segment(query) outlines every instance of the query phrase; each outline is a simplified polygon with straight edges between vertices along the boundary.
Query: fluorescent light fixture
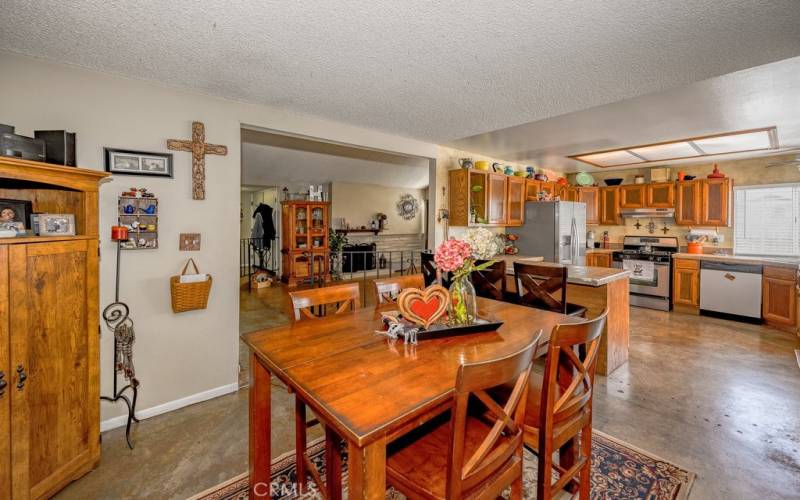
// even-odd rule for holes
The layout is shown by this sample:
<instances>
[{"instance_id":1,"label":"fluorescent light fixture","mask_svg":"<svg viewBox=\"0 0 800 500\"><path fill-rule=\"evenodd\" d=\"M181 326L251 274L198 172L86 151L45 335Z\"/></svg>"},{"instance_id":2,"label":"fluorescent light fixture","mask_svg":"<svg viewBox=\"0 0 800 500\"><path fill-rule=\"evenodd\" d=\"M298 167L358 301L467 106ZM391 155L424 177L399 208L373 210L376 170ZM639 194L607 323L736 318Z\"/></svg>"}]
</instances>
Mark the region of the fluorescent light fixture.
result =
<instances>
[{"instance_id":1,"label":"fluorescent light fixture","mask_svg":"<svg viewBox=\"0 0 800 500\"><path fill-rule=\"evenodd\" d=\"M568 157L601 168L639 164L653 162L659 162L742 152L778 149L777 135L775 126L761 129L747 130L643 145L586 153Z\"/></svg>"}]
</instances>

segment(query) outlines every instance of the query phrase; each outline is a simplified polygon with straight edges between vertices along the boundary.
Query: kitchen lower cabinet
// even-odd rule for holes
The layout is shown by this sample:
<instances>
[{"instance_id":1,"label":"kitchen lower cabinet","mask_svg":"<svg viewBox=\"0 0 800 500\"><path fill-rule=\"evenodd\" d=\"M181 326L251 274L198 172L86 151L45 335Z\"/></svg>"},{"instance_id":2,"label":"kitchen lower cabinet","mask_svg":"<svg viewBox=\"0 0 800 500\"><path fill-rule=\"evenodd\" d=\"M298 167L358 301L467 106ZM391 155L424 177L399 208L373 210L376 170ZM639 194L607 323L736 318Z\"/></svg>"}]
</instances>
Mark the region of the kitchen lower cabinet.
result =
<instances>
[{"instance_id":1,"label":"kitchen lower cabinet","mask_svg":"<svg viewBox=\"0 0 800 500\"><path fill-rule=\"evenodd\" d=\"M673 304L693 308L699 308L700 284L700 261L689 259L674 259L673 264Z\"/></svg>"},{"instance_id":2,"label":"kitchen lower cabinet","mask_svg":"<svg viewBox=\"0 0 800 500\"><path fill-rule=\"evenodd\" d=\"M777 266L764 266L762 280L762 316L767 324L780 328L795 331L797 323L797 269Z\"/></svg>"},{"instance_id":3,"label":"kitchen lower cabinet","mask_svg":"<svg viewBox=\"0 0 800 500\"><path fill-rule=\"evenodd\" d=\"M592 251L586 253L586 265L596 267L612 267L612 257L611 253L603 252L590 252Z\"/></svg>"}]
</instances>

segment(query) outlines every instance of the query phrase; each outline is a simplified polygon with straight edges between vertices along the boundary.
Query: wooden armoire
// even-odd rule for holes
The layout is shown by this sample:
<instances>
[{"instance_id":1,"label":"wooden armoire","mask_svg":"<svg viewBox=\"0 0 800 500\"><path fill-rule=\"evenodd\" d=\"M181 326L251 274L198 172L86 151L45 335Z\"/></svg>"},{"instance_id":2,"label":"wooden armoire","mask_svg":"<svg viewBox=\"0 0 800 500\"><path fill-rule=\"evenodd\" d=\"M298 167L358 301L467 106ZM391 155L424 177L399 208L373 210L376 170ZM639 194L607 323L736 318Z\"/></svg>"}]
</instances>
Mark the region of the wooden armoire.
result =
<instances>
[{"instance_id":1,"label":"wooden armoire","mask_svg":"<svg viewBox=\"0 0 800 500\"><path fill-rule=\"evenodd\" d=\"M0 239L0 427L0 499L21 499L49 497L73 480L89 471L99 463L99 309L98 282L98 185L108 173L0 157L0 200L31 200L33 213L75 214L75 236L31 236Z\"/></svg>"},{"instance_id":2,"label":"wooden armoire","mask_svg":"<svg viewBox=\"0 0 800 500\"><path fill-rule=\"evenodd\" d=\"M329 258L329 238L330 202L314 201L295 201L281 202L282 217L281 222L282 281L292 287L304 282L309 279L312 273L319 279L326 281L330 279Z\"/></svg>"}]
</instances>

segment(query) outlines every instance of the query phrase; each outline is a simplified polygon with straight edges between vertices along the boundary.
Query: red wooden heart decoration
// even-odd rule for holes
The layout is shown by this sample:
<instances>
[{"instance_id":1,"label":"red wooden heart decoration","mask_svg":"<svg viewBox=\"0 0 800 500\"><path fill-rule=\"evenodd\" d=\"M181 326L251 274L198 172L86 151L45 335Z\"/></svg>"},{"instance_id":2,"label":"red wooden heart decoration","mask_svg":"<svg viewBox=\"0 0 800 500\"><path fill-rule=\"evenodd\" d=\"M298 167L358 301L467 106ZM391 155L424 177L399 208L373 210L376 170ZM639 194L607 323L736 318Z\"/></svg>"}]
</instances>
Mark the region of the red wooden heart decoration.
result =
<instances>
[{"instance_id":1,"label":"red wooden heart decoration","mask_svg":"<svg viewBox=\"0 0 800 500\"><path fill-rule=\"evenodd\" d=\"M442 317L449 302L449 292L443 287L439 285L433 285L423 290L412 288L403 290L398 297L397 304L404 318L427 329L432 324Z\"/></svg>"}]
</instances>

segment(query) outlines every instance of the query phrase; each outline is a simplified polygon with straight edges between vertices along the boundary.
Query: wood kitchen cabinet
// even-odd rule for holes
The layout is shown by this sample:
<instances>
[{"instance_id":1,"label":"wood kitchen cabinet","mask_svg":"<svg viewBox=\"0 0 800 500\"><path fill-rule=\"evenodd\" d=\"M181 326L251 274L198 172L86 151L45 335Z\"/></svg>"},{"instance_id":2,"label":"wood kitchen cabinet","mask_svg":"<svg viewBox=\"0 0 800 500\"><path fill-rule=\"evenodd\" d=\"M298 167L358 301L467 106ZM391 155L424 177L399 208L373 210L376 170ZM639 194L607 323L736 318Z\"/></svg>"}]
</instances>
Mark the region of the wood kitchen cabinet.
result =
<instances>
[{"instance_id":1,"label":"wood kitchen cabinet","mask_svg":"<svg viewBox=\"0 0 800 500\"><path fill-rule=\"evenodd\" d=\"M540 191L541 187L541 181L533 179L525 179L526 199L528 201L538 201L538 195Z\"/></svg>"},{"instance_id":2,"label":"wood kitchen cabinet","mask_svg":"<svg viewBox=\"0 0 800 500\"><path fill-rule=\"evenodd\" d=\"M702 192L701 187L702 181L680 181L676 184L675 191L675 220L677 225L700 225L700 220L701 200Z\"/></svg>"},{"instance_id":3,"label":"wood kitchen cabinet","mask_svg":"<svg viewBox=\"0 0 800 500\"><path fill-rule=\"evenodd\" d=\"M522 177L507 177L506 182L507 189L506 198L506 211L507 215L506 226L521 226L524 222L524 218L526 195L526 179Z\"/></svg>"},{"instance_id":4,"label":"wood kitchen cabinet","mask_svg":"<svg viewBox=\"0 0 800 500\"><path fill-rule=\"evenodd\" d=\"M509 177L503 174L495 173L488 173L488 194L487 198L488 208L488 224L502 225L506 224L507 215L506 208L506 200L507 182Z\"/></svg>"},{"instance_id":5,"label":"wood kitchen cabinet","mask_svg":"<svg viewBox=\"0 0 800 500\"><path fill-rule=\"evenodd\" d=\"M675 188L674 184L665 182L666 183L654 183L646 184L646 196L645 205L650 208L673 208L675 205L674 192L675 194Z\"/></svg>"},{"instance_id":6,"label":"wood kitchen cabinet","mask_svg":"<svg viewBox=\"0 0 800 500\"><path fill-rule=\"evenodd\" d=\"M645 207L646 197L646 186L643 184L631 184L629 185L621 185L618 187L619 195L619 204L620 208L633 209Z\"/></svg>"},{"instance_id":7,"label":"wood kitchen cabinet","mask_svg":"<svg viewBox=\"0 0 800 500\"><path fill-rule=\"evenodd\" d=\"M556 184L556 196L560 197L560 201L577 201L577 190L573 186L567 185L560 185Z\"/></svg>"},{"instance_id":8,"label":"wood kitchen cabinet","mask_svg":"<svg viewBox=\"0 0 800 500\"><path fill-rule=\"evenodd\" d=\"M540 185L540 191L544 192L547 195L556 196L556 186L555 182L549 181L542 181Z\"/></svg>"},{"instance_id":9,"label":"wood kitchen cabinet","mask_svg":"<svg viewBox=\"0 0 800 500\"><path fill-rule=\"evenodd\" d=\"M730 203L731 181L727 178L720 179L705 179L701 181L701 200L700 225L705 226L728 226L730 221Z\"/></svg>"},{"instance_id":10,"label":"wood kitchen cabinet","mask_svg":"<svg viewBox=\"0 0 800 500\"><path fill-rule=\"evenodd\" d=\"M699 260L687 259L674 259L673 264L673 304L695 309L699 308L700 284L700 264Z\"/></svg>"},{"instance_id":11,"label":"wood kitchen cabinet","mask_svg":"<svg viewBox=\"0 0 800 500\"><path fill-rule=\"evenodd\" d=\"M589 251L586 255L586 266L605 267L609 268L612 267L612 257L611 253L607 252L595 252Z\"/></svg>"},{"instance_id":12,"label":"wood kitchen cabinet","mask_svg":"<svg viewBox=\"0 0 800 500\"><path fill-rule=\"evenodd\" d=\"M586 204L586 224L600 224L600 188L596 187L582 187L578 189L578 196L577 201L582 202Z\"/></svg>"},{"instance_id":13,"label":"wood kitchen cabinet","mask_svg":"<svg viewBox=\"0 0 800 500\"><path fill-rule=\"evenodd\" d=\"M62 167L24 160L0 158L0 198L30 200L34 212L75 214L76 235L47 237L32 236L0 239L0 499L50 498L70 482L88 472L100 462L99 397L98 184L107 174L92 170Z\"/></svg>"},{"instance_id":14,"label":"wood kitchen cabinet","mask_svg":"<svg viewBox=\"0 0 800 500\"><path fill-rule=\"evenodd\" d=\"M617 225L621 223L619 204L619 188L615 186L616 187L606 187L600 189L600 209L601 207L600 222L601 225Z\"/></svg>"},{"instance_id":15,"label":"wood kitchen cabinet","mask_svg":"<svg viewBox=\"0 0 800 500\"><path fill-rule=\"evenodd\" d=\"M794 331L797 324L797 270L793 268L777 266L764 266L762 280L762 316L766 323L774 327Z\"/></svg>"}]
</instances>

